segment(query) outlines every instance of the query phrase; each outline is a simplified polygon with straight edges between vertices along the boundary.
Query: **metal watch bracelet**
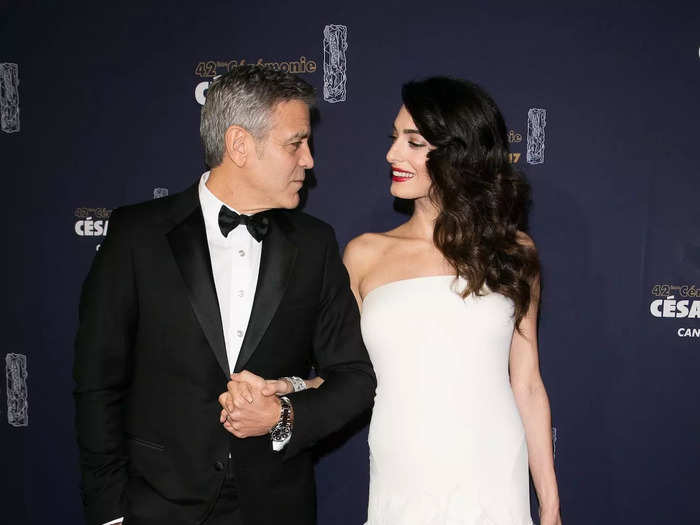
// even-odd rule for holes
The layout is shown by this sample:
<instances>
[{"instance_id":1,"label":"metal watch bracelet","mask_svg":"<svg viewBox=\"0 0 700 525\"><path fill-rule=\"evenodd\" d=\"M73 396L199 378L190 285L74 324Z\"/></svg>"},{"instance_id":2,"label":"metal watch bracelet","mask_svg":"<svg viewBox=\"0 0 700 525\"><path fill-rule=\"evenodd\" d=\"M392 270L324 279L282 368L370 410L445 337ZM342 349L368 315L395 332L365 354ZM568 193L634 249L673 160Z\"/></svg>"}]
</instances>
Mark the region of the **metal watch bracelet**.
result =
<instances>
[{"instance_id":1,"label":"metal watch bracelet","mask_svg":"<svg viewBox=\"0 0 700 525\"><path fill-rule=\"evenodd\" d=\"M292 405L290 400L285 396L279 397L281 405L280 410L280 418L276 425L270 429L270 436L272 440L277 442L286 440L291 436L292 426Z\"/></svg>"}]
</instances>

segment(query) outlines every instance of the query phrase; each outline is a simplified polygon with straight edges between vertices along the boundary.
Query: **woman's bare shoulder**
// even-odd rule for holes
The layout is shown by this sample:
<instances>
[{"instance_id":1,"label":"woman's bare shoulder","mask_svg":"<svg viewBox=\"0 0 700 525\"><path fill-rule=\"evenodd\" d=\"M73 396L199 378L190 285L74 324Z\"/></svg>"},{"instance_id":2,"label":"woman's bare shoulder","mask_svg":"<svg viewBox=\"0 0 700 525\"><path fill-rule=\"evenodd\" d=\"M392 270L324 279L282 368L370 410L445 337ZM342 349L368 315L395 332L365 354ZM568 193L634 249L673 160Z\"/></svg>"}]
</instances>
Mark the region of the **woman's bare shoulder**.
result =
<instances>
[{"instance_id":1,"label":"woman's bare shoulder","mask_svg":"<svg viewBox=\"0 0 700 525\"><path fill-rule=\"evenodd\" d=\"M343 259L345 263L353 266L368 267L372 265L377 258L381 257L381 254L386 251L392 239L388 232L374 233L376 232L368 232L360 235L352 239L345 248Z\"/></svg>"},{"instance_id":2,"label":"woman's bare shoulder","mask_svg":"<svg viewBox=\"0 0 700 525\"><path fill-rule=\"evenodd\" d=\"M349 272L361 279L365 276L371 273L379 261L396 256L396 251L401 249L404 238L401 232L401 225L400 227L384 232L371 232L360 235L351 240L347 245L344 253L343 260Z\"/></svg>"}]
</instances>

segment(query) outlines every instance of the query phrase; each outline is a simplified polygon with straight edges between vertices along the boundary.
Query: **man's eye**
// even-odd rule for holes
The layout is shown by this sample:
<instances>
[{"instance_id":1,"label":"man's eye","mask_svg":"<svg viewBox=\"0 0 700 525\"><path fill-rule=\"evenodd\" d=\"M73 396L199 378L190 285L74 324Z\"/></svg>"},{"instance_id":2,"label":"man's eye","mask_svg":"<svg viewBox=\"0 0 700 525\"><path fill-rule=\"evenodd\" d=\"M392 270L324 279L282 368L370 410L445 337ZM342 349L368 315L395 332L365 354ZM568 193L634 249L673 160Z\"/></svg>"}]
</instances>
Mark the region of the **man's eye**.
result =
<instances>
[{"instance_id":1,"label":"man's eye","mask_svg":"<svg viewBox=\"0 0 700 525\"><path fill-rule=\"evenodd\" d=\"M292 143L291 144L295 150L299 148L302 143L301 141L297 141Z\"/></svg>"}]
</instances>

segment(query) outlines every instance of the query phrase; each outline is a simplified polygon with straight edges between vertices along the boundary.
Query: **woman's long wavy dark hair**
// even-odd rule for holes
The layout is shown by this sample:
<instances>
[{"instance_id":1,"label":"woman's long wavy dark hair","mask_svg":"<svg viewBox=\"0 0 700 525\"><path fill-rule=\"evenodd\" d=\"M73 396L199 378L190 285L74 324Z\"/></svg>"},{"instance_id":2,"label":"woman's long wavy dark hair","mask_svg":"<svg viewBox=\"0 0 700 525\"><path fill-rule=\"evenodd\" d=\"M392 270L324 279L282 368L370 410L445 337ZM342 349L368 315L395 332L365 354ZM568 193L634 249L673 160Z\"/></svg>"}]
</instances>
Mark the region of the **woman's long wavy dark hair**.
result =
<instances>
[{"instance_id":1,"label":"woman's long wavy dark hair","mask_svg":"<svg viewBox=\"0 0 700 525\"><path fill-rule=\"evenodd\" d=\"M539 261L534 247L520 241L517 232L526 230L531 188L523 176L510 163L506 125L498 108L490 96L478 86L466 81L434 76L423 81L406 83L402 89L402 100L422 136L436 148L428 154L427 166L432 182L430 197L440 210L435 226L434 242L459 275L468 281L462 296L484 294L484 286L513 300L516 327L528 310L531 300L531 284L539 273Z\"/></svg>"}]
</instances>

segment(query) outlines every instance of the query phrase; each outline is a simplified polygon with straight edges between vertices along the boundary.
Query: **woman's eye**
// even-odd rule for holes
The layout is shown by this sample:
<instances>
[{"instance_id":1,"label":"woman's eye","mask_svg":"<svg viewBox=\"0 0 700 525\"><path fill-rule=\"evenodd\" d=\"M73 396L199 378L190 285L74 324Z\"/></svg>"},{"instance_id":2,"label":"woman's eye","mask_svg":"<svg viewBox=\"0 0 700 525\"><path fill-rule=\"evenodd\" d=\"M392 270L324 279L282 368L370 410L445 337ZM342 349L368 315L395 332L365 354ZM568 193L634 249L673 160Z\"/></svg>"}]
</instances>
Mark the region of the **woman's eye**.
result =
<instances>
[{"instance_id":1,"label":"woman's eye","mask_svg":"<svg viewBox=\"0 0 700 525\"><path fill-rule=\"evenodd\" d=\"M389 134L391 135L388 135L388 138L393 141L395 141L397 138L397 136L393 134Z\"/></svg>"},{"instance_id":2,"label":"woman's eye","mask_svg":"<svg viewBox=\"0 0 700 525\"><path fill-rule=\"evenodd\" d=\"M409 145L413 148L417 148L424 147L425 145L425 144L413 142L414 141L409 141Z\"/></svg>"}]
</instances>

